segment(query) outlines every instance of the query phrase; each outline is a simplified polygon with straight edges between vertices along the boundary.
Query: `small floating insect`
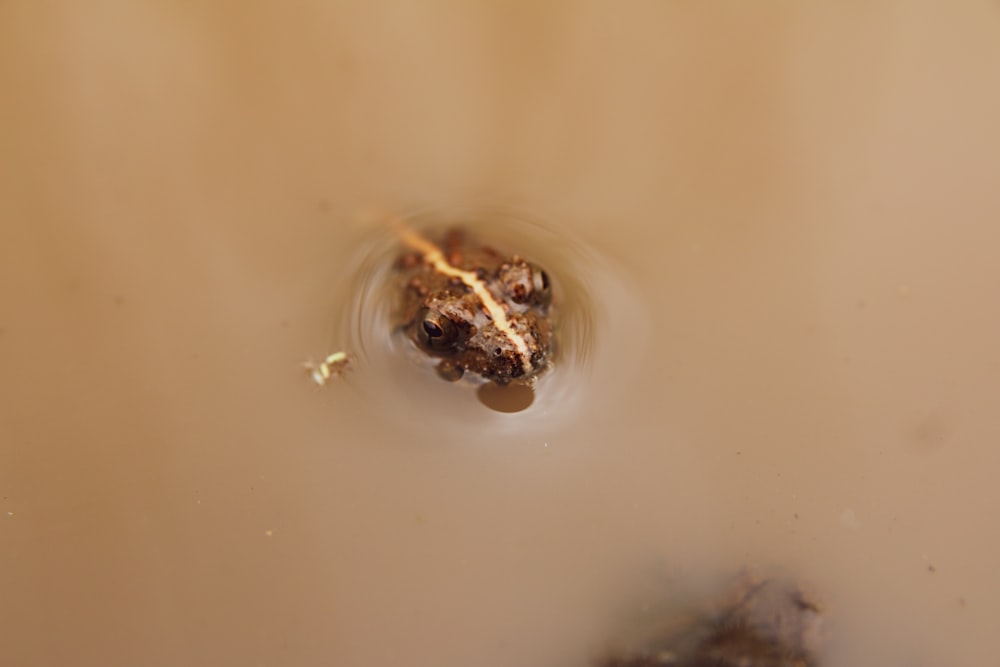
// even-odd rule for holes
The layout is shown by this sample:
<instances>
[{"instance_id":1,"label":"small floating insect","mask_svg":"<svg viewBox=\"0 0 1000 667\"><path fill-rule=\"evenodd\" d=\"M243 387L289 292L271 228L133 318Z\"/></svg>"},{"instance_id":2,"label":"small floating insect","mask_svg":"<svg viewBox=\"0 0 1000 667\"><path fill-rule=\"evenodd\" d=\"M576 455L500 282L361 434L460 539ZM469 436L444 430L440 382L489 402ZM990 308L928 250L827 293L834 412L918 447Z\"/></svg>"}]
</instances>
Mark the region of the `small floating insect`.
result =
<instances>
[{"instance_id":1,"label":"small floating insect","mask_svg":"<svg viewBox=\"0 0 1000 667\"><path fill-rule=\"evenodd\" d=\"M395 228L406 249L396 262L403 288L398 325L423 353L438 360L436 367L441 378L455 382L468 371L500 385L531 380L549 366L553 342L553 327L550 319L552 287L548 274L540 267L516 255L506 256L491 247L475 243L463 229L447 230L439 245L398 222Z\"/></svg>"},{"instance_id":2,"label":"small floating insect","mask_svg":"<svg viewBox=\"0 0 1000 667\"><path fill-rule=\"evenodd\" d=\"M320 363L306 362L303 366L308 373L312 381L317 385L321 387L326 385L331 378L343 375L350 367L351 360L349 355L343 351L338 351L327 356Z\"/></svg>"}]
</instances>

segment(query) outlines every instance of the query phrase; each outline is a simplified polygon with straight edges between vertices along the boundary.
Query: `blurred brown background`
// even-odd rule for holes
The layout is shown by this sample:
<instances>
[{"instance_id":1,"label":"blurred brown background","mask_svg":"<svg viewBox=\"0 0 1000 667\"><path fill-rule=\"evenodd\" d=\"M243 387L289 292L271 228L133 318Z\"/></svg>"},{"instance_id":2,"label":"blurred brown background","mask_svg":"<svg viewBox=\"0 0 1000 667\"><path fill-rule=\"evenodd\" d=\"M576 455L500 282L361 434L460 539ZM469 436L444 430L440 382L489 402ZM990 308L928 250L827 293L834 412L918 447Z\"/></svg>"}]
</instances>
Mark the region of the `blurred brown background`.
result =
<instances>
[{"instance_id":1,"label":"blurred brown background","mask_svg":"<svg viewBox=\"0 0 1000 667\"><path fill-rule=\"evenodd\" d=\"M615 629L635 590L670 591L662 581L724 573L745 566L782 567L821 592L843 646L829 664L980 665L993 658L995 619L1000 618L998 453L1000 372L997 247L1000 237L1000 5L994 2L751 3L593 2L13 2L0 7L0 665L585 665ZM352 251L350 227L361 209L450 204L458 199L515 204L565 226L623 267L648 315L644 358L630 358L628 335L596 351L638 368L628 386L588 387L600 407L556 427L537 421L500 440L486 421L478 438L448 431L446 414L396 421L345 382L314 392L297 367L304 358L330 351L330 302Z\"/></svg>"}]
</instances>

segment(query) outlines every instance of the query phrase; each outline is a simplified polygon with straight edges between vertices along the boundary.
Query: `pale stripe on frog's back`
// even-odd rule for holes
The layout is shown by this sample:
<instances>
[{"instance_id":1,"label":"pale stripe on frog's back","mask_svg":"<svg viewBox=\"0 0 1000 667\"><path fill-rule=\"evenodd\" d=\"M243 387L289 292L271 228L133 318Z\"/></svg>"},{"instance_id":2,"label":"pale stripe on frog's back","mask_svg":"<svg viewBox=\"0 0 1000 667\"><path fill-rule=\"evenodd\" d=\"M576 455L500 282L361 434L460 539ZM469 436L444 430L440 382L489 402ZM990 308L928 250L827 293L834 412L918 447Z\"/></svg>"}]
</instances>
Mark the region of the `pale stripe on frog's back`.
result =
<instances>
[{"instance_id":1,"label":"pale stripe on frog's back","mask_svg":"<svg viewBox=\"0 0 1000 667\"><path fill-rule=\"evenodd\" d=\"M443 251L436 245L400 220L396 219L392 223L395 230L404 244L421 255L424 261L440 273L447 276L457 278L473 292L491 318L496 328L514 345L520 358L525 373L530 373L533 368L529 346L524 337L515 330L503 306L494 296L476 273L458 268L448 262Z\"/></svg>"}]
</instances>

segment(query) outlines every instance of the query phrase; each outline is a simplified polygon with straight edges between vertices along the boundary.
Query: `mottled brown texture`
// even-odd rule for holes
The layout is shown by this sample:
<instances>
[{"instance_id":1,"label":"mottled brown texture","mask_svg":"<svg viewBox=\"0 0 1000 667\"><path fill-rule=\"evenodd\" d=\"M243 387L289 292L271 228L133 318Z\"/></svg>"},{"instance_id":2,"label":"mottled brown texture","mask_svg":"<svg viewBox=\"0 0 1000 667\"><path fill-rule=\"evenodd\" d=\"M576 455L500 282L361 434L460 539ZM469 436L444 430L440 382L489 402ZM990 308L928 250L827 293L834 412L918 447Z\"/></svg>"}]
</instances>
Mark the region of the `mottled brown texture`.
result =
<instances>
[{"instance_id":1,"label":"mottled brown texture","mask_svg":"<svg viewBox=\"0 0 1000 667\"><path fill-rule=\"evenodd\" d=\"M449 264L464 271L474 272L505 311L512 331L524 339L529 356L527 363L510 336L498 327L473 291L459 279L445 275L420 258L419 253L407 251L395 263L402 276L401 327L420 350L438 360L438 374L445 379L453 382L469 372L501 385L517 380L529 380L548 367L552 342L552 326L550 320L550 288L548 276L538 267L516 256L506 257L492 247L478 244L461 229L451 229L444 234L440 247ZM425 324L429 319L431 328L442 329L442 335L429 337Z\"/></svg>"}]
</instances>

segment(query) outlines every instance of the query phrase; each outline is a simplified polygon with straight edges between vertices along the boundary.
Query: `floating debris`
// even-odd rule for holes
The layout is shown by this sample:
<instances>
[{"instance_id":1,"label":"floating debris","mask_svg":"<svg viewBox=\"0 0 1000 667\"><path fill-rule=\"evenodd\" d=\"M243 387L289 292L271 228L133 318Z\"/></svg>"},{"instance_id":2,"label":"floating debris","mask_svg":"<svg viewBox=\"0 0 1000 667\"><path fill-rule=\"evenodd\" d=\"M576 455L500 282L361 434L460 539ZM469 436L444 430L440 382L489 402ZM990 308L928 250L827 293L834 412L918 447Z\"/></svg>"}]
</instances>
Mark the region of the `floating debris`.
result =
<instances>
[{"instance_id":1,"label":"floating debris","mask_svg":"<svg viewBox=\"0 0 1000 667\"><path fill-rule=\"evenodd\" d=\"M318 386L323 387L331 378L341 376L349 369L351 361L350 357L345 351L339 351L328 355L321 363L307 362L303 365L312 381Z\"/></svg>"}]
</instances>

